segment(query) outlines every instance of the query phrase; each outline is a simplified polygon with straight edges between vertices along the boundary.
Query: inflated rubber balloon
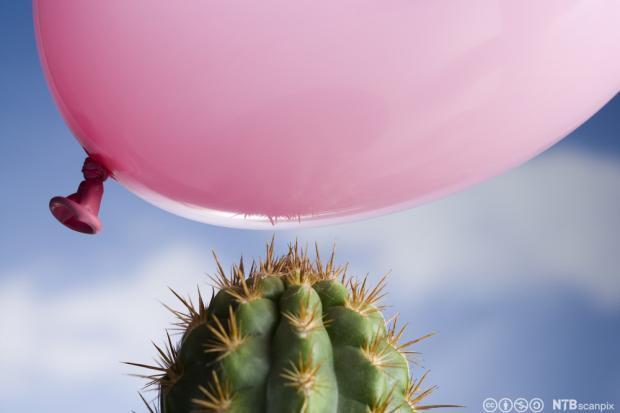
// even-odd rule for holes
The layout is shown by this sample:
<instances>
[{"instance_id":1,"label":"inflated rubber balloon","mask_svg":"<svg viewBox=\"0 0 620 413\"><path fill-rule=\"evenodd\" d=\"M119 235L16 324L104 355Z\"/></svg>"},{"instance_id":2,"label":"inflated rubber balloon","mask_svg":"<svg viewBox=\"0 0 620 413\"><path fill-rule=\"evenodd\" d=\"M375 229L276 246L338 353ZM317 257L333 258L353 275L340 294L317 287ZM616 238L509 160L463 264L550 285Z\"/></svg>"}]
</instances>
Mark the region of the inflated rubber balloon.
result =
<instances>
[{"instance_id":1,"label":"inflated rubber balloon","mask_svg":"<svg viewBox=\"0 0 620 413\"><path fill-rule=\"evenodd\" d=\"M38 40L46 75L64 117L90 157L130 190L162 208L196 220L232 226L254 227L335 221L398 210L442 196L517 165L545 149L579 125L618 92L620 81L620 1L514 0L509 1L339 0L35 0Z\"/></svg>"}]
</instances>

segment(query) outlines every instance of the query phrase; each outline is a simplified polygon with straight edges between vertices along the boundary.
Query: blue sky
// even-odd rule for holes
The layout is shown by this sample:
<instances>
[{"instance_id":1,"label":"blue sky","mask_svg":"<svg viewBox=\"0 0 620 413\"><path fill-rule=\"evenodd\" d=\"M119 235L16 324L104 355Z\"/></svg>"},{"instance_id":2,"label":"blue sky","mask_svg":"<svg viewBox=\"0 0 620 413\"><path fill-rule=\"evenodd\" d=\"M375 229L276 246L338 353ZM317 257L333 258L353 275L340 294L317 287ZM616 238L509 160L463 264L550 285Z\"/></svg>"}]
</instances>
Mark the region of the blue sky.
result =
<instances>
[{"instance_id":1,"label":"blue sky","mask_svg":"<svg viewBox=\"0 0 620 413\"><path fill-rule=\"evenodd\" d=\"M436 330L439 334L421 346L423 366L432 370L429 378L441 387L432 401L465 404L468 411L480 411L480 402L487 397L540 397L550 406L552 398L619 402L620 372L620 253L620 138L620 100L618 96L590 120L556 146L521 167L445 199L409 211L355 223L276 233L280 250L295 237L305 242L319 242L326 250L337 241L340 259L351 263L353 272L377 277L391 269L389 304L411 325L411 337ZM44 83L33 39L30 3L25 0L0 2L0 185L3 200L0 206L0 410L15 412L144 412L135 394L142 382L126 375L133 371L118 363L122 360L148 361L153 354L149 340L161 340L170 317L157 300L172 302L167 285L185 292L206 281L205 273L214 270L209 251L214 248L228 264L240 255L257 256L273 233L219 228L178 218L141 201L114 182L108 183L101 215L105 228L99 236L89 237L65 230L54 221L46 208L50 196L71 193L79 180L83 153L64 124Z\"/></svg>"}]
</instances>

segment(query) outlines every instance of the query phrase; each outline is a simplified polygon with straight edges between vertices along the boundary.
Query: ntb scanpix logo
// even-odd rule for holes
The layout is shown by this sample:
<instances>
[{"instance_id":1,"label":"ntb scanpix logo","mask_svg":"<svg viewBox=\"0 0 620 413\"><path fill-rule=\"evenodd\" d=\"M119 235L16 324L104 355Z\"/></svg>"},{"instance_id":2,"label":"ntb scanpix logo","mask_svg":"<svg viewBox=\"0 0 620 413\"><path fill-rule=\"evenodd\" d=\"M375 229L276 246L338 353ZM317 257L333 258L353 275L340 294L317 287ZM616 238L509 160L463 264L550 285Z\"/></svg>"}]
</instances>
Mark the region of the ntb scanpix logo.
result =
<instances>
[{"instance_id":1,"label":"ntb scanpix logo","mask_svg":"<svg viewBox=\"0 0 620 413\"><path fill-rule=\"evenodd\" d=\"M520 397L512 399L507 397L498 399L492 398L486 398L482 404L483 412L488 413L539 413L543 412L545 405L544 401L538 397L528 399ZM609 402L599 402L595 403L591 402L586 403L573 399L552 399L552 410L563 412L588 412L609 413L615 410L614 404Z\"/></svg>"},{"instance_id":2,"label":"ntb scanpix logo","mask_svg":"<svg viewBox=\"0 0 620 413\"><path fill-rule=\"evenodd\" d=\"M610 412L615 410L613 403L607 402L596 403L588 402L587 403L581 402L575 399L553 399L553 411L567 411L590 412Z\"/></svg>"}]
</instances>

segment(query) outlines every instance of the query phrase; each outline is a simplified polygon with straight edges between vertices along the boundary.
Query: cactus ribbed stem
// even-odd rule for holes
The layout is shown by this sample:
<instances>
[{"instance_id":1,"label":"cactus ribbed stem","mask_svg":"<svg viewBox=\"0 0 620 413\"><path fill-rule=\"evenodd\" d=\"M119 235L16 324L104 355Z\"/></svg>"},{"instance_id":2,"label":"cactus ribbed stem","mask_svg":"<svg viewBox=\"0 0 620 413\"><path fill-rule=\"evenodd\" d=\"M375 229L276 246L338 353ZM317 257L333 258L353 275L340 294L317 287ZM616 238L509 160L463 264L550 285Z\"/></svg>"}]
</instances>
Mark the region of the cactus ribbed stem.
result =
<instances>
[{"instance_id":1,"label":"cactus ribbed stem","mask_svg":"<svg viewBox=\"0 0 620 413\"><path fill-rule=\"evenodd\" d=\"M232 268L232 275L227 276L218 261L218 274L212 278L219 290L207 306L199 293L198 305L174 293L185 307L184 311L171 310L178 319L177 327L183 334L178 346L169 339L167 350L158 348L161 360L158 366L129 363L157 371L149 379L160 388L159 409L163 413L211 412L220 413L270 412L275 413L410 413L432 407L418 405L434 388L422 389L425 374L417 381L410 378L408 357L410 347L429 335L402 344L404 329L397 326L395 319L386 324L378 302L383 296L384 277L376 287L368 287L366 278L360 281L346 277L346 267L335 267L333 253L325 266L318 255L313 261L294 244L285 256L275 258L273 242L267 246L267 255L246 274L242 262Z\"/></svg>"}]
</instances>

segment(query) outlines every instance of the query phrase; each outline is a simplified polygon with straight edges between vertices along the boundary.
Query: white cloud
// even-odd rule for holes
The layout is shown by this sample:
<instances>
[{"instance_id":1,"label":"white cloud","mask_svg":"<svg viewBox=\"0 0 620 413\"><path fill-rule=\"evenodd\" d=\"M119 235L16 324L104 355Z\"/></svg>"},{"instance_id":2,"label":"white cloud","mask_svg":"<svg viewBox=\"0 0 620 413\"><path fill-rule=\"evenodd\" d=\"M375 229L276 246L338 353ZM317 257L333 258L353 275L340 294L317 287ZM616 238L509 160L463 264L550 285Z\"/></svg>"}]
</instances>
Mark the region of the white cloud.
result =
<instances>
[{"instance_id":1,"label":"white cloud","mask_svg":"<svg viewBox=\"0 0 620 413\"><path fill-rule=\"evenodd\" d=\"M617 249L620 244L620 164L617 159L567 150L556 150L504 175L442 200L408 211L363 222L313 230L300 234L330 244L335 238L345 251L353 256L356 249L365 253L374 272L392 268L391 288L397 300L422 299L430 292L442 288L446 290L474 285L476 289L468 289L468 294L488 295L490 291L509 288L514 284L535 286L539 283L553 282L579 289L603 305L620 305L620 256ZM366 271L370 268L357 268L354 261L352 268Z\"/></svg>"},{"instance_id":2,"label":"white cloud","mask_svg":"<svg viewBox=\"0 0 620 413\"><path fill-rule=\"evenodd\" d=\"M48 384L98 382L116 383L124 374L136 370L120 364L121 360L148 362L154 352L149 341L163 339L163 330L171 320L171 316L157 300L163 299L170 303L175 302L166 287L170 286L181 291L195 291L197 281L210 265L202 252L190 246L171 246L143 259L139 267L123 272L123 276L110 281L95 270L91 275L97 284L55 293L51 295L38 291L27 273L2 275L0 285L0 325L4 329L0 339L0 364L4 370L0 377L0 400L31 391L31 385L38 380ZM139 384L133 379L132 389Z\"/></svg>"}]
</instances>

